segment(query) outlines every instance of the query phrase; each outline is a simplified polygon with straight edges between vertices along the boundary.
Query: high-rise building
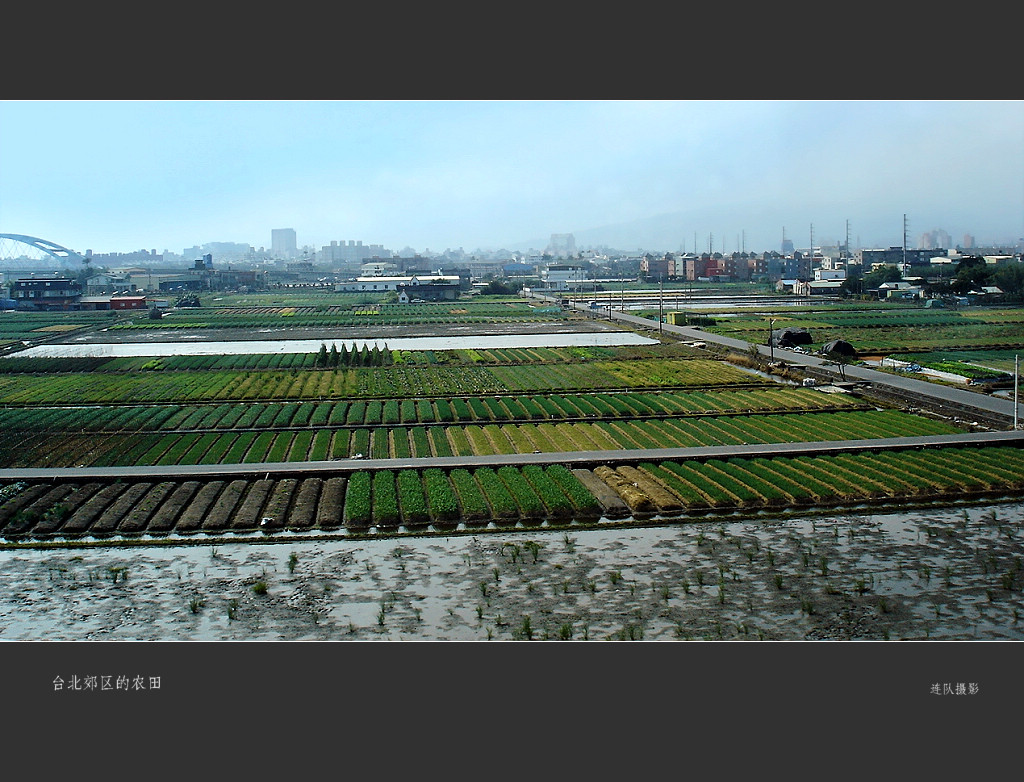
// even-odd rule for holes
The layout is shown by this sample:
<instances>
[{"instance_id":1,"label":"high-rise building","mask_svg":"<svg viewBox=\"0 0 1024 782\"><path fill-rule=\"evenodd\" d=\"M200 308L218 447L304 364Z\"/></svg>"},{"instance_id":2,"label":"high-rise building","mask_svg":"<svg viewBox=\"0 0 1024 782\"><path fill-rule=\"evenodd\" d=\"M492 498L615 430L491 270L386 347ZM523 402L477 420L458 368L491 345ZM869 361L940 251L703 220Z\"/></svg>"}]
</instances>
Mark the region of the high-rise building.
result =
<instances>
[{"instance_id":1,"label":"high-rise building","mask_svg":"<svg viewBox=\"0 0 1024 782\"><path fill-rule=\"evenodd\" d=\"M272 252L276 257L288 259L297 256L297 238L295 230L291 228L283 228L281 229L272 229L272 239L271 246Z\"/></svg>"},{"instance_id":2,"label":"high-rise building","mask_svg":"<svg viewBox=\"0 0 1024 782\"><path fill-rule=\"evenodd\" d=\"M950 235L945 231L941 229L937 229L923 234L919 237L918 244L918 248L933 249L947 249L951 247L952 241Z\"/></svg>"},{"instance_id":3,"label":"high-rise building","mask_svg":"<svg viewBox=\"0 0 1024 782\"><path fill-rule=\"evenodd\" d=\"M362 241L348 240L347 243L343 241L331 241L330 245L322 246L319 255L320 262L326 264L332 264L336 263L352 265L357 265L362 263L366 260L374 257L384 259L391 257L391 252L381 245L374 244L364 245Z\"/></svg>"},{"instance_id":4,"label":"high-rise building","mask_svg":"<svg viewBox=\"0 0 1024 782\"><path fill-rule=\"evenodd\" d=\"M560 257L571 258L576 252L574 234L551 234L550 242L546 251L554 257Z\"/></svg>"}]
</instances>

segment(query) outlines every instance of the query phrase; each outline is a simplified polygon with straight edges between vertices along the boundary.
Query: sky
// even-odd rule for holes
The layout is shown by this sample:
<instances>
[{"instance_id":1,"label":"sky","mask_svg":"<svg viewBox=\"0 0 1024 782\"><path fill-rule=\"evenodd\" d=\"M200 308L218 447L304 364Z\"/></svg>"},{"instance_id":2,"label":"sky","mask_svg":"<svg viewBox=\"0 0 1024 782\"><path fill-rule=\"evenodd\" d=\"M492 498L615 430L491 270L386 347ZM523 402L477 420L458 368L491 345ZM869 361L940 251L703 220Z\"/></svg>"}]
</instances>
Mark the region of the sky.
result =
<instances>
[{"instance_id":1,"label":"sky","mask_svg":"<svg viewBox=\"0 0 1024 782\"><path fill-rule=\"evenodd\" d=\"M924 232L942 228L958 242L970 232L982 243L1013 243L1024 234L1024 101L0 101L0 233L29 234L75 250L102 253L152 249L175 252L210 242L237 242L270 248L273 228L295 228L300 247L355 240L397 251L544 249L552 233L574 233L578 247L603 245L626 250L779 250L783 233L798 247L850 240L853 248L902 245L906 214L909 247Z\"/></svg>"}]
</instances>

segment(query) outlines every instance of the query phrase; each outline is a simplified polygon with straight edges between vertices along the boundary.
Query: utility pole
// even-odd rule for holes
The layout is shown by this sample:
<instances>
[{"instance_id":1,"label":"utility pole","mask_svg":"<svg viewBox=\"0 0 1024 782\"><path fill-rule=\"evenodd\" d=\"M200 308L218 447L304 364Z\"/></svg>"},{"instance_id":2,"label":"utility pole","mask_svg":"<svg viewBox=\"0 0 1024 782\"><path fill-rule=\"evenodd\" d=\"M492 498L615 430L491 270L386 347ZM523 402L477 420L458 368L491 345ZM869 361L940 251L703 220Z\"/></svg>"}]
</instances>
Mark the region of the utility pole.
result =
<instances>
[{"instance_id":1,"label":"utility pole","mask_svg":"<svg viewBox=\"0 0 1024 782\"><path fill-rule=\"evenodd\" d=\"M664 274L661 275L659 298L659 333L663 333L664 313Z\"/></svg>"},{"instance_id":2,"label":"utility pole","mask_svg":"<svg viewBox=\"0 0 1024 782\"><path fill-rule=\"evenodd\" d=\"M906 276L907 272L907 217L905 213L903 216L903 255L902 276Z\"/></svg>"},{"instance_id":3,"label":"utility pole","mask_svg":"<svg viewBox=\"0 0 1024 782\"><path fill-rule=\"evenodd\" d=\"M1014 403L1014 423L1013 425L1014 431L1018 431L1018 386L1019 364L1019 355L1015 355L1014 387L1014 395L1013 399Z\"/></svg>"},{"instance_id":4,"label":"utility pole","mask_svg":"<svg viewBox=\"0 0 1024 782\"><path fill-rule=\"evenodd\" d=\"M770 360L774 362L774 352L773 335L774 319L769 319L769 340L768 340L770 351Z\"/></svg>"}]
</instances>

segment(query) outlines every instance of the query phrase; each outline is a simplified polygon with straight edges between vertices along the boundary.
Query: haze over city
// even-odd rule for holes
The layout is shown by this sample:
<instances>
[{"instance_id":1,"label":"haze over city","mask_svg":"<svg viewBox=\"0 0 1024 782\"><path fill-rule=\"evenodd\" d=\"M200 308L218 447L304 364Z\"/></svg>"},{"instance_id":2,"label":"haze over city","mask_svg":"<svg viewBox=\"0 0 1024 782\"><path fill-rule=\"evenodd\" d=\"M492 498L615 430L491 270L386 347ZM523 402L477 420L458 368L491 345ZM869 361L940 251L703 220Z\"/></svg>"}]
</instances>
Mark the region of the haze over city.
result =
<instances>
[{"instance_id":1,"label":"haze over city","mask_svg":"<svg viewBox=\"0 0 1024 782\"><path fill-rule=\"evenodd\" d=\"M146 247L174 252L207 242L226 241L269 247L271 228L294 227L299 245L318 248L335 240L352 240L419 251L544 248L553 233L574 233L577 247L597 246L658 251L759 251L779 248L783 232L798 245L844 242L848 225L852 246L884 247L902 244L906 214L911 238L939 228L956 242L969 233L982 245L1014 244L1024 237L1024 102L1020 101L295 101L0 101L0 232L38 236L82 252L128 252Z\"/></svg>"}]
</instances>

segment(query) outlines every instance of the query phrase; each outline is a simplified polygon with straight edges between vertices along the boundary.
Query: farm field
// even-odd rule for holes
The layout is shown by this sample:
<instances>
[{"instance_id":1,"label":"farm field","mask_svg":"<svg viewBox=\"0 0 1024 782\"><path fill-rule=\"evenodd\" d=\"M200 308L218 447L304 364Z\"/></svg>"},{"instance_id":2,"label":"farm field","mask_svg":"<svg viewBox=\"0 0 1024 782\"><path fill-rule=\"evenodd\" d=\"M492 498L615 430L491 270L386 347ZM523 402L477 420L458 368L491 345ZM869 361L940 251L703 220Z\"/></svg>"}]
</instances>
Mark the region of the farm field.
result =
<instances>
[{"instance_id":1,"label":"farm field","mask_svg":"<svg viewBox=\"0 0 1024 782\"><path fill-rule=\"evenodd\" d=\"M635 386L661 388L728 386L738 384L770 383L723 362L699 358L692 359L651 357L632 361L588 361L536 366L520 365L488 366L446 365L331 368L323 371L275 370L252 372L241 370L201 370L181 372L137 372L122 374L107 372L28 374L0 373L0 405L57 405L72 400L81 404L127 404L218 401L317 400L356 397L398 397L456 395L555 390L627 389Z\"/></svg>"},{"instance_id":2,"label":"farm field","mask_svg":"<svg viewBox=\"0 0 1024 782\"><path fill-rule=\"evenodd\" d=\"M226 306L222 300L216 307L176 308L157 320L140 317L110 327L113 332L148 330L268 329L281 328L299 329L421 324L475 324L501 322L544 322L564 320L567 316L559 307L534 304L519 298L503 300L471 301L402 305L383 302L380 294L338 293L321 303L265 304Z\"/></svg>"},{"instance_id":3,"label":"farm field","mask_svg":"<svg viewBox=\"0 0 1024 782\"><path fill-rule=\"evenodd\" d=\"M939 367L943 364L950 363L961 364L953 370L955 371L976 369L980 377L984 378L996 375L1012 374L1015 369L1015 357L1020 354L1021 350L934 350L925 352L909 354L892 353L891 358L913 361L923 366L934 366Z\"/></svg>"},{"instance_id":4,"label":"farm field","mask_svg":"<svg viewBox=\"0 0 1024 782\"><path fill-rule=\"evenodd\" d=\"M638 461L628 464L362 469L293 475L231 477L21 480L0 482L0 638L76 640L688 640L1021 640L1021 574L1019 551L1024 450L1005 445L775 457ZM680 344L629 347L427 351L390 351L337 357L248 355L143 359L6 359L0 362L0 466L251 464L365 457L398 458L877 438L958 431L949 421L771 380Z\"/></svg>"},{"instance_id":5,"label":"farm field","mask_svg":"<svg viewBox=\"0 0 1024 782\"><path fill-rule=\"evenodd\" d=\"M82 330L102 328L111 325L117 321L117 314L110 312L16 312L0 311L0 350L30 341L35 342L70 334Z\"/></svg>"},{"instance_id":6,"label":"farm field","mask_svg":"<svg viewBox=\"0 0 1024 782\"><path fill-rule=\"evenodd\" d=\"M1024 639L1019 539L1024 506L1019 502L909 509L894 513L879 509L806 515L772 513L756 518L722 518L671 526L544 529L503 528L492 532L427 537L296 540L258 546L246 540L198 538L195 545L0 550L0 640L115 641L327 641L368 640L539 641L834 640L991 641Z\"/></svg>"},{"instance_id":7,"label":"farm field","mask_svg":"<svg viewBox=\"0 0 1024 782\"><path fill-rule=\"evenodd\" d=\"M674 417L633 418L620 416L572 421L552 419L548 421L394 426L331 425L275 428L273 424L300 413L285 405L262 405L243 411L208 410L172 407L152 419L203 425L202 429L167 429L117 433L30 429L23 420L0 433L0 468L34 467L225 464L320 461L362 456L375 459L585 451L861 439L952 434L962 430L947 423L899 411L821 409L795 413L695 415ZM205 426L216 415L266 427L227 432ZM361 418L367 414L360 404L347 408Z\"/></svg>"},{"instance_id":8,"label":"farm field","mask_svg":"<svg viewBox=\"0 0 1024 782\"><path fill-rule=\"evenodd\" d=\"M886 355L897 352L924 352L943 349L970 350L1019 350L1024 348L1024 307L975 307L958 310L946 309L926 309L921 306L880 304L870 308L862 307L851 309L843 304L804 309L738 310L708 313L716 322L705 327L711 332L762 344L766 342L770 319L774 319L774 328L806 328L812 336L812 344L804 346L813 351L834 339L842 339L853 345L860 355Z\"/></svg>"},{"instance_id":9,"label":"farm field","mask_svg":"<svg viewBox=\"0 0 1024 782\"><path fill-rule=\"evenodd\" d=\"M198 478L187 480L118 480L60 479L12 482L0 490L0 538L9 541L27 539L132 538L189 534L361 531L425 531L489 526L595 524L604 519L627 519L641 524L653 518L669 519L776 509L814 509L1009 497L1024 491L1024 450L1008 446L936 447L927 452L884 450L843 454L659 461L630 465L602 465L591 469L545 466L357 470L347 473L257 479Z\"/></svg>"},{"instance_id":10,"label":"farm field","mask_svg":"<svg viewBox=\"0 0 1024 782\"><path fill-rule=\"evenodd\" d=\"M667 447L951 433L958 430L943 422L892 410L882 410L859 399L781 384L677 344L607 348L408 352L384 364L386 351L343 352L332 360L339 367L317 366L324 356L301 354L270 356L196 356L167 359L108 359L89 371L81 370L83 359L6 359L0 381L0 467L99 465L258 463L262 461L317 461L361 455L385 458ZM291 369L275 368L271 359L290 359Z\"/></svg>"},{"instance_id":11,"label":"farm field","mask_svg":"<svg viewBox=\"0 0 1024 782\"><path fill-rule=\"evenodd\" d=\"M883 407L851 395L829 394L776 381L683 345L668 342L650 346L422 351L339 351L325 342L318 354L75 359L13 357L0 362L0 467L155 466L284 463L356 458L391 459L668 448L940 435L962 431L944 419ZM452 473L381 470L277 480L188 481L179 486L126 481L97 488L89 510L67 519L64 499L47 493L48 506L34 506L29 485L8 485L2 511L11 518L1 535L190 534L204 525L216 532L252 530L264 517L263 533L279 529L390 529L483 521L541 522L627 513L637 518L731 509L905 500L909 498L1021 490L1005 466L975 464L952 449L942 457L956 462L960 471L901 453L899 462L917 465L908 476L882 452L864 464L776 459L705 465L658 463L629 466L610 464L564 478L572 490L550 478L553 468L478 468ZM133 493L118 496L115 507L132 516L125 526L119 517L94 518L129 483ZM427 321L448 305L419 305L407 311L410 320ZM152 529L137 504L152 505L171 502ZM281 312L257 307L251 313L217 312L218 317L280 318ZM524 302L479 302L479 314L497 307L522 313ZM311 314L329 316L331 308L314 304ZM321 510L320 495L332 497L332 510ZM70 482L67 496L80 497L78 482ZM845 314L850 318L875 316L859 309Z\"/></svg>"}]
</instances>

